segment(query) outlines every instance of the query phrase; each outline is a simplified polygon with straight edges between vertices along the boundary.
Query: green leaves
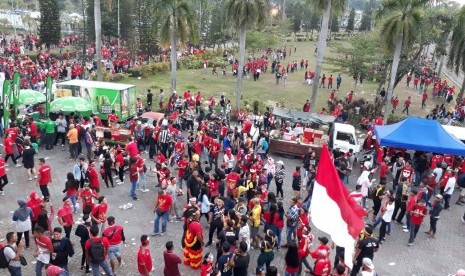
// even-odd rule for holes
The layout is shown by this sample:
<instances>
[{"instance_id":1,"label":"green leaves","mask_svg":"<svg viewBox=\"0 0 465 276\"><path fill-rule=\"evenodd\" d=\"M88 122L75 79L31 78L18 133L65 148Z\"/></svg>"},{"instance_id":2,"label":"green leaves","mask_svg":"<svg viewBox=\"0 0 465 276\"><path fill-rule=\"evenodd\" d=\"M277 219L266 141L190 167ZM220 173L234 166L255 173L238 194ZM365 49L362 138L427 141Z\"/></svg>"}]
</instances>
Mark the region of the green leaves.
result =
<instances>
[{"instance_id":1,"label":"green leaves","mask_svg":"<svg viewBox=\"0 0 465 276\"><path fill-rule=\"evenodd\" d=\"M58 0L39 0L40 10L41 14L39 31L39 35L42 43L45 43L49 48L51 44L56 44L59 40L61 36L61 29L60 12L58 2Z\"/></svg>"}]
</instances>

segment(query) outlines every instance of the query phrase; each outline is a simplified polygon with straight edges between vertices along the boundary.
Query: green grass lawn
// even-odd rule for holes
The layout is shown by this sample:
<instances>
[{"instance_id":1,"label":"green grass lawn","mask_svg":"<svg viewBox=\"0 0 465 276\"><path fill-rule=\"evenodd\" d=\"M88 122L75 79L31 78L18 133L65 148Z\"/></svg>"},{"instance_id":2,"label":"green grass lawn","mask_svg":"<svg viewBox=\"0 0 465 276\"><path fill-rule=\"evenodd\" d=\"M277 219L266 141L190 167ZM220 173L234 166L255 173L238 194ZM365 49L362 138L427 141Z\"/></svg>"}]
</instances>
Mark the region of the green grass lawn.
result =
<instances>
[{"instance_id":1,"label":"green grass lawn","mask_svg":"<svg viewBox=\"0 0 465 276\"><path fill-rule=\"evenodd\" d=\"M286 86L276 84L274 75L269 72L262 74L259 81L254 82L252 78L243 80L243 89L242 104L248 104L250 107L255 99L264 105L273 105L277 102L282 102L286 107L298 109L302 108L305 101L310 98L311 92L311 86L303 84L304 80L304 71L300 70L295 73L289 73ZM200 91L205 97L213 95L219 97L223 91L235 106L236 85L237 79L232 76L231 70L231 66L228 66L227 76L221 76L221 71L219 76L212 76L210 70L204 75L201 69L197 70L181 70L177 72L177 92L181 93L186 90L190 90L194 92ZM122 81L122 82L136 85L140 96L145 99L146 89L151 88L153 92L157 92L161 88L168 92L170 85L170 73L151 76L148 78L142 77L141 79L133 78L129 78ZM314 71L316 57L314 53L316 42L296 42L297 52L293 53L284 60L284 66L289 61L296 60L300 61L303 58L309 60L309 70ZM369 94L374 94L378 85L372 82L364 82L363 86L358 86L356 92L356 97L361 96L366 98ZM342 85L338 97L343 98L354 87L352 79L342 74ZM319 89L316 107L318 110L325 106L330 92L328 89ZM334 80L333 84L335 85L337 73L329 72L334 69L329 64L325 64L323 72L327 75L333 74ZM328 48L326 52L328 56L333 56L337 55ZM288 43L288 48L295 45ZM271 69L271 61L268 68Z\"/></svg>"}]
</instances>

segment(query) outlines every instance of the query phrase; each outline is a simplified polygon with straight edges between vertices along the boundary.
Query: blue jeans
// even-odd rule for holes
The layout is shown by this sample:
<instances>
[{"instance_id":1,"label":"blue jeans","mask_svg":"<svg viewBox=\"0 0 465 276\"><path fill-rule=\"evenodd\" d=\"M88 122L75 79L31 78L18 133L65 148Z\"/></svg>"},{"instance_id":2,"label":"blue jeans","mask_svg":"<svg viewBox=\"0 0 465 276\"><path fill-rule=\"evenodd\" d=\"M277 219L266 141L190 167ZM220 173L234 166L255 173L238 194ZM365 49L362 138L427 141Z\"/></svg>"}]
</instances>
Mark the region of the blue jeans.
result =
<instances>
[{"instance_id":1,"label":"blue jeans","mask_svg":"<svg viewBox=\"0 0 465 276\"><path fill-rule=\"evenodd\" d=\"M18 267L8 266L8 270L11 276L22 276L21 267Z\"/></svg>"},{"instance_id":2,"label":"blue jeans","mask_svg":"<svg viewBox=\"0 0 465 276\"><path fill-rule=\"evenodd\" d=\"M135 198L137 198L136 189L138 181L133 181L135 182L131 182L130 196L134 199Z\"/></svg>"},{"instance_id":3,"label":"blue jeans","mask_svg":"<svg viewBox=\"0 0 465 276\"><path fill-rule=\"evenodd\" d=\"M281 239L282 228L277 228L277 234L276 232L277 240L277 247L279 248L281 244L281 240L282 238Z\"/></svg>"},{"instance_id":4,"label":"blue jeans","mask_svg":"<svg viewBox=\"0 0 465 276\"><path fill-rule=\"evenodd\" d=\"M47 265L42 262L37 260L37 262L35 268L36 276L42 276L42 272L43 268Z\"/></svg>"},{"instance_id":5,"label":"blue jeans","mask_svg":"<svg viewBox=\"0 0 465 276\"><path fill-rule=\"evenodd\" d=\"M177 180L178 178L177 184L179 185L179 189L181 189L181 191L183 187L182 184L184 180L183 177L178 177Z\"/></svg>"},{"instance_id":6,"label":"blue jeans","mask_svg":"<svg viewBox=\"0 0 465 276\"><path fill-rule=\"evenodd\" d=\"M140 185L138 185L141 190L145 190L146 188L146 182L145 173L141 172L139 172L139 179L138 184Z\"/></svg>"},{"instance_id":7,"label":"blue jeans","mask_svg":"<svg viewBox=\"0 0 465 276\"><path fill-rule=\"evenodd\" d=\"M411 226L410 219L410 214L408 213L406 213L406 224L407 228L405 228L410 230L410 224Z\"/></svg>"},{"instance_id":8,"label":"blue jeans","mask_svg":"<svg viewBox=\"0 0 465 276\"><path fill-rule=\"evenodd\" d=\"M158 234L159 232L159 223L161 217L162 219L162 233L166 233L167 223L169 216L169 211L165 211L160 217L157 213L155 213L154 224L154 234Z\"/></svg>"},{"instance_id":9,"label":"blue jeans","mask_svg":"<svg viewBox=\"0 0 465 276\"><path fill-rule=\"evenodd\" d=\"M383 217L379 216L376 219L374 224L373 225L373 229L375 229L380 222L381 224L382 218ZM386 228L386 233L389 234L391 233L391 223L387 223Z\"/></svg>"},{"instance_id":10,"label":"blue jeans","mask_svg":"<svg viewBox=\"0 0 465 276\"><path fill-rule=\"evenodd\" d=\"M268 190L270 185L273 178L273 175L270 173L268 173L267 176L267 190Z\"/></svg>"},{"instance_id":11,"label":"blue jeans","mask_svg":"<svg viewBox=\"0 0 465 276\"><path fill-rule=\"evenodd\" d=\"M365 196L363 196L361 201L362 205L363 208L367 208L366 203L367 197Z\"/></svg>"},{"instance_id":12,"label":"blue jeans","mask_svg":"<svg viewBox=\"0 0 465 276\"><path fill-rule=\"evenodd\" d=\"M112 271L109 265L107 260L105 260L101 263L92 263L91 261L92 275L95 276L100 276L100 267L105 271L106 275L110 276L114 276L113 275Z\"/></svg>"},{"instance_id":13,"label":"blue jeans","mask_svg":"<svg viewBox=\"0 0 465 276\"><path fill-rule=\"evenodd\" d=\"M77 212L76 203L76 199L75 195L73 195L69 196L69 197L72 203L73 207L74 214L75 213Z\"/></svg>"},{"instance_id":14,"label":"blue jeans","mask_svg":"<svg viewBox=\"0 0 465 276\"><path fill-rule=\"evenodd\" d=\"M293 226L287 226L287 234L286 239L288 244L291 240L292 242L292 235L295 231L297 226L295 225Z\"/></svg>"},{"instance_id":15,"label":"blue jeans","mask_svg":"<svg viewBox=\"0 0 465 276\"><path fill-rule=\"evenodd\" d=\"M298 272L290 273L285 271L285 274L283 275L288 276L298 276Z\"/></svg>"}]
</instances>

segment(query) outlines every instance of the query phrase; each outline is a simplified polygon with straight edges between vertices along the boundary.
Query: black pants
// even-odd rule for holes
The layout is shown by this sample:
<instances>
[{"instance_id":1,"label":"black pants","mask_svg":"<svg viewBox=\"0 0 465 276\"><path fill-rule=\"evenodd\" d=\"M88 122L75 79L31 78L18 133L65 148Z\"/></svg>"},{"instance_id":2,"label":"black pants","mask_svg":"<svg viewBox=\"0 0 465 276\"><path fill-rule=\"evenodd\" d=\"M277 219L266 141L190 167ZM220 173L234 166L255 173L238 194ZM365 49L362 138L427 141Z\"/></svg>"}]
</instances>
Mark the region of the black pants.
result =
<instances>
[{"instance_id":1,"label":"black pants","mask_svg":"<svg viewBox=\"0 0 465 276\"><path fill-rule=\"evenodd\" d=\"M379 232L379 242L382 243L386 233L386 227L388 223L389 222L384 221L384 219L382 219L381 222L381 224Z\"/></svg>"},{"instance_id":2,"label":"black pants","mask_svg":"<svg viewBox=\"0 0 465 276\"><path fill-rule=\"evenodd\" d=\"M46 133L44 138L46 146L46 150L52 150L53 148L53 139L55 134L53 133Z\"/></svg>"},{"instance_id":3,"label":"black pants","mask_svg":"<svg viewBox=\"0 0 465 276\"><path fill-rule=\"evenodd\" d=\"M168 158L169 156L167 155L168 149L169 144L167 143L160 143L160 148L163 155Z\"/></svg>"},{"instance_id":4,"label":"black pants","mask_svg":"<svg viewBox=\"0 0 465 276\"><path fill-rule=\"evenodd\" d=\"M65 233L66 238L70 239L70 235L72 228L72 226L63 226Z\"/></svg>"},{"instance_id":5,"label":"black pants","mask_svg":"<svg viewBox=\"0 0 465 276\"><path fill-rule=\"evenodd\" d=\"M59 138L60 140L61 138L61 144L64 145L65 145L66 137L64 132L57 132L55 138L53 145L57 146Z\"/></svg>"},{"instance_id":6,"label":"black pants","mask_svg":"<svg viewBox=\"0 0 465 276\"><path fill-rule=\"evenodd\" d=\"M212 221L210 225L209 232L209 238L208 243L211 243L213 238L213 235L216 229L217 233L217 236L223 228L223 226L222 221L217 219Z\"/></svg>"},{"instance_id":7,"label":"black pants","mask_svg":"<svg viewBox=\"0 0 465 276\"><path fill-rule=\"evenodd\" d=\"M40 189L43 197L44 197L44 200L48 202L49 200L50 195L48 187L48 185L40 185Z\"/></svg>"},{"instance_id":8,"label":"black pants","mask_svg":"<svg viewBox=\"0 0 465 276\"><path fill-rule=\"evenodd\" d=\"M435 235L437 228L437 224L438 218L430 217L430 227L433 235Z\"/></svg>"},{"instance_id":9,"label":"black pants","mask_svg":"<svg viewBox=\"0 0 465 276\"><path fill-rule=\"evenodd\" d=\"M373 205L374 203L373 210L373 215L375 218L378 213L381 207L381 201L379 200L373 200Z\"/></svg>"},{"instance_id":10,"label":"black pants","mask_svg":"<svg viewBox=\"0 0 465 276\"><path fill-rule=\"evenodd\" d=\"M283 183L276 182L277 191L276 194L277 198L278 197L280 193L282 198L283 196L283 188L282 190Z\"/></svg>"},{"instance_id":11,"label":"black pants","mask_svg":"<svg viewBox=\"0 0 465 276\"><path fill-rule=\"evenodd\" d=\"M84 267L84 265L87 272L89 270L89 266L88 263L86 263L85 245L85 243L81 243L82 252L81 263L81 267Z\"/></svg>"},{"instance_id":12,"label":"black pants","mask_svg":"<svg viewBox=\"0 0 465 276\"><path fill-rule=\"evenodd\" d=\"M115 187L114 186L113 180L112 176L112 174L111 170L105 170L104 180L107 187L107 188L109 187L108 183L108 179L109 179L111 186Z\"/></svg>"},{"instance_id":13,"label":"black pants","mask_svg":"<svg viewBox=\"0 0 465 276\"><path fill-rule=\"evenodd\" d=\"M3 191L3 189L8 183L8 178L6 174L5 175L0 177L0 191Z\"/></svg>"},{"instance_id":14,"label":"black pants","mask_svg":"<svg viewBox=\"0 0 465 276\"><path fill-rule=\"evenodd\" d=\"M17 162L14 156L14 154L6 154L5 157L5 163L7 163L8 159L11 157L12 160L15 165L17 164Z\"/></svg>"},{"instance_id":15,"label":"black pants","mask_svg":"<svg viewBox=\"0 0 465 276\"><path fill-rule=\"evenodd\" d=\"M151 138L149 138L149 159L153 159L156 153L156 142Z\"/></svg>"},{"instance_id":16,"label":"black pants","mask_svg":"<svg viewBox=\"0 0 465 276\"><path fill-rule=\"evenodd\" d=\"M24 233L26 247L29 247L30 243L30 240L29 231L24 231L26 232L17 232L17 241L16 243L18 246L21 241L23 234Z\"/></svg>"},{"instance_id":17,"label":"black pants","mask_svg":"<svg viewBox=\"0 0 465 276\"><path fill-rule=\"evenodd\" d=\"M78 151L78 143L73 143L71 144L71 143L69 144L70 158L76 160L79 154Z\"/></svg>"},{"instance_id":18,"label":"black pants","mask_svg":"<svg viewBox=\"0 0 465 276\"><path fill-rule=\"evenodd\" d=\"M120 166L122 167L119 167L118 172L118 174L120 182L124 182L124 166Z\"/></svg>"},{"instance_id":19,"label":"black pants","mask_svg":"<svg viewBox=\"0 0 465 276\"><path fill-rule=\"evenodd\" d=\"M362 267L362 258L357 258L352 270L351 269L351 273L350 276L357 276L358 272L359 272L361 267Z\"/></svg>"},{"instance_id":20,"label":"black pants","mask_svg":"<svg viewBox=\"0 0 465 276\"><path fill-rule=\"evenodd\" d=\"M444 194L444 210L446 210L450 208L450 201L451 195L449 194Z\"/></svg>"}]
</instances>

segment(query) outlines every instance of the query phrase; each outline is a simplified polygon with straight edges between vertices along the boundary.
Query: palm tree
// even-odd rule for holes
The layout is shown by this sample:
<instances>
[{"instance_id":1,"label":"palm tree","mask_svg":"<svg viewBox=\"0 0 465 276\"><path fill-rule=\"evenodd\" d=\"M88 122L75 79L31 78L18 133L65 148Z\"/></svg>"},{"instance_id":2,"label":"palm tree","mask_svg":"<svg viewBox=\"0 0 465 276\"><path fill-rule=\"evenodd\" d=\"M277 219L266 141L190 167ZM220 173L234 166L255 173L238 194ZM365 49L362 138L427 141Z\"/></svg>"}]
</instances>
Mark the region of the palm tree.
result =
<instances>
[{"instance_id":1,"label":"palm tree","mask_svg":"<svg viewBox=\"0 0 465 276\"><path fill-rule=\"evenodd\" d=\"M239 31L239 59L237 80L236 109L239 110L242 91L242 82L244 61L245 57L246 35L247 29L261 25L265 22L266 16L266 4L264 0L230 0L227 6L228 16L233 23L237 33Z\"/></svg>"},{"instance_id":2,"label":"palm tree","mask_svg":"<svg viewBox=\"0 0 465 276\"><path fill-rule=\"evenodd\" d=\"M418 38L418 30L420 29L423 16L422 10L428 2L428 0L384 0L381 4L380 8L377 12L377 18L384 18L384 19L381 25L381 29L380 33L382 42L389 52L394 52L393 61L390 74L390 78L387 97L385 98L389 101L392 98L394 89L397 71L402 52L408 52L411 48ZM386 104L384 115L384 123L386 123L392 107L390 104Z\"/></svg>"},{"instance_id":3,"label":"palm tree","mask_svg":"<svg viewBox=\"0 0 465 276\"><path fill-rule=\"evenodd\" d=\"M460 70L465 70L465 6L463 6L459 13L457 22L453 30L450 46L448 62L448 65L453 68L456 74L459 75ZM457 97L458 99L462 99L465 91L465 75L460 92Z\"/></svg>"},{"instance_id":4,"label":"palm tree","mask_svg":"<svg viewBox=\"0 0 465 276\"><path fill-rule=\"evenodd\" d=\"M311 109L314 110L318 88L319 82L319 78L321 73L325 51L327 44L327 40L329 27L329 23L331 16L331 12L336 13L343 10L345 2L345 0L310 0L311 3L317 11L321 12L322 10L323 16L321 26L318 37L317 50L317 56L315 72L315 80L313 83L311 98Z\"/></svg>"},{"instance_id":5,"label":"palm tree","mask_svg":"<svg viewBox=\"0 0 465 276\"><path fill-rule=\"evenodd\" d=\"M160 39L162 44L166 45L170 45L171 78L171 92L176 91L177 50L177 43L179 39L181 44L185 44L190 39L191 41L195 40L194 16L191 7L186 0L159 0L155 5L158 9L157 13L160 17L161 26L160 29Z\"/></svg>"},{"instance_id":6,"label":"palm tree","mask_svg":"<svg viewBox=\"0 0 465 276\"><path fill-rule=\"evenodd\" d=\"M94 15L95 37L95 41L96 47L95 47L97 62L97 78L98 82L103 80L102 69L102 62L101 49L102 45L101 30L101 6L100 0L94 0Z\"/></svg>"}]
</instances>

